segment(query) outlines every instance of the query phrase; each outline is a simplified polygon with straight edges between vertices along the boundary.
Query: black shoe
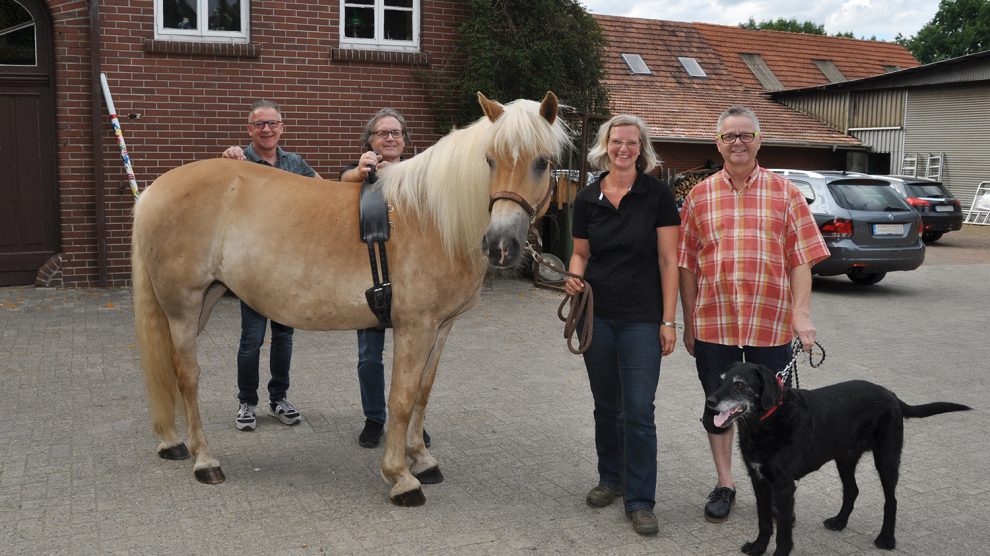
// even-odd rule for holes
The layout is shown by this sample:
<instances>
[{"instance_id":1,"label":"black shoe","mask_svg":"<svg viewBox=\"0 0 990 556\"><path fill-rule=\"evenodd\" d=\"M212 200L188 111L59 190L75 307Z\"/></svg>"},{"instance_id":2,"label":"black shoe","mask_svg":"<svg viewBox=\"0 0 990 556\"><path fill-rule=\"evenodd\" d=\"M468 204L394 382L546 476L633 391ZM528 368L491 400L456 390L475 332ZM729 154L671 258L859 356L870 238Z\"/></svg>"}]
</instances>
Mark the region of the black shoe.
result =
<instances>
[{"instance_id":1,"label":"black shoe","mask_svg":"<svg viewBox=\"0 0 990 556\"><path fill-rule=\"evenodd\" d=\"M425 428L423 430L423 438L425 447L429 448L431 445L431 438L429 434L427 432Z\"/></svg>"},{"instance_id":2,"label":"black shoe","mask_svg":"<svg viewBox=\"0 0 990 556\"><path fill-rule=\"evenodd\" d=\"M732 505L734 504L736 492L734 489L726 487L716 487L710 494L704 510L705 519L710 522L717 523L724 522L728 517Z\"/></svg>"},{"instance_id":3,"label":"black shoe","mask_svg":"<svg viewBox=\"0 0 990 556\"><path fill-rule=\"evenodd\" d=\"M359 443L362 447L369 448L374 448L379 445L384 432L384 423L379 423L367 418L364 428L359 436Z\"/></svg>"}]
</instances>

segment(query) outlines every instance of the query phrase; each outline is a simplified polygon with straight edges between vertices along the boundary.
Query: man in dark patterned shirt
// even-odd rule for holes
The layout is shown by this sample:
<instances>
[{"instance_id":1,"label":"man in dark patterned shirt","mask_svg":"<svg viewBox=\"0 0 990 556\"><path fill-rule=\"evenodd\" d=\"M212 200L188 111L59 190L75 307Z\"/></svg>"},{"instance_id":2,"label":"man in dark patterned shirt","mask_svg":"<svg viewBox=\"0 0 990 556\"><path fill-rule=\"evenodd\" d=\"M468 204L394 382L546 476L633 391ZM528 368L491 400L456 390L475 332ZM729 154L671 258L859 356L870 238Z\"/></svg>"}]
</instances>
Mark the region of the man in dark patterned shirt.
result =
<instances>
[{"instance_id":1,"label":"man in dark patterned shirt","mask_svg":"<svg viewBox=\"0 0 990 556\"><path fill-rule=\"evenodd\" d=\"M283 150L278 144L284 128L281 110L278 104L269 100L259 100L252 105L248 117L247 130L252 142L244 148L233 146L223 152L222 157L264 164L304 176L321 178L300 155ZM235 419L235 427L240 430L254 430L256 426L256 408L258 400L260 349L263 343L268 319L241 301L242 332L237 356L239 409ZM271 320L272 332L270 354L269 413L288 426L300 423L300 414L286 398L289 382L289 372L292 348L293 328Z\"/></svg>"}]
</instances>

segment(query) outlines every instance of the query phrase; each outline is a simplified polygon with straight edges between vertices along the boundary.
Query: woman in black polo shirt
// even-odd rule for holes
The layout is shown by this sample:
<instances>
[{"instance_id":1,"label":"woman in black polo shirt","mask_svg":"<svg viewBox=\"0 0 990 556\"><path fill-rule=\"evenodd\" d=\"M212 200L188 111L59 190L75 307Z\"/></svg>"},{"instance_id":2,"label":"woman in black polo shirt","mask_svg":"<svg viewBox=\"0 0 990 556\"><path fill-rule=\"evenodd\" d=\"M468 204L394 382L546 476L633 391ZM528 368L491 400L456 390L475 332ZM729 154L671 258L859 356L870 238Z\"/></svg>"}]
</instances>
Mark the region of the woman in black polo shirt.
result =
<instances>
[{"instance_id":1,"label":"woman in black polo shirt","mask_svg":"<svg viewBox=\"0 0 990 556\"><path fill-rule=\"evenodd\" d=\"M606 171L600 178L578 193L574 206L573 251L568 270L583 277L595 291L593 341L584 357L594 401L595 439L598 458L599 484L588 493L587 504L598 507L608 506L619 496L624 498L625 511L637 534L655 534L659 528L653 510L655 505L657 437L654 416L654 402L658 384L661 356L671 353L676 345L675 324L678 278L676 253L680 222L671 188L649 174L659 163L642 118L619 114L601 126L588 159L593 166ZM580 280L569 278L564 289L572 295L584 288Z\"/></svg>"}]
</instances>

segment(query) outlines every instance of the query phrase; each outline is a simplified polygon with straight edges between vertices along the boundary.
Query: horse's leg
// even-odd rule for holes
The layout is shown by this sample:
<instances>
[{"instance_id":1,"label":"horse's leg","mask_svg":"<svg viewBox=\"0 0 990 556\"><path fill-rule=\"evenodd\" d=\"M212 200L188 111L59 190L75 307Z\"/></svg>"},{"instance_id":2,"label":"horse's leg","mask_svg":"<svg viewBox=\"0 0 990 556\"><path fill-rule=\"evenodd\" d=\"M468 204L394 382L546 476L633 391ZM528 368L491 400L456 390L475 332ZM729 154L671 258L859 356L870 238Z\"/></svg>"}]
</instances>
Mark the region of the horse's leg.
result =
<instances>
[{"instance_id":1,"label":"horse's leg","mask_svg":"<svg viewBox=\"0 0 990 556\"><path fill-rule=\"evenodd\" d=\"M144 373L149 403L149 414L154 432L161 440L156 450L160 458L174 460L188 459L190 453L175 430L175 410L177 394L176 373L173 361L174 350L168 320L154 291L151 279L144 264L143 258L135 244L132 260L132 282L136 330L140 349L141 366Z\"/></svg>"},{"instance_id":2,"label":"horse's leg","mask_svg":"<svg viewBox=\"0 0 990 556\"><path fill-rule=\"evenodd\" d=\"M425 503L420 481L408 469L406 459L406 447L411 416L418 397L421 381L437 344L438 328L432 325L406 322L394 329L394 348L392 377L388 402L388 428L381 467L383 478L391 485L390 496L392 502L400 506L418 506ZM418 429L421 436L422 425L421 421ZM422 452L428 456L424 447ZM422 437L418 441L422 446Z\"/></svg>"},{"instance_id":3,"label":"horse's leg","mask_svg":"<svg viewBox=\"0 0 990 556\"><path fill-rule=\"evenodd\" d=\"M442 325L438 332L436 340L420 381L418 395L413 409L409 426L406 437L406 446L407 454L412 461L409 469L422 484L437 484L444 480L437 461L428 451L423 441L423 423L427 406L441 355L448 335L455 319L450 319Z\"/></svg>"},{"instance_id":4,"label":"horse's leg","mask_svg":"<svg viewBox=\"0 0 990 556\"><path fill-rule=\"evenodd\" d=\"M173 356L177 377L177 386L185 404L187 429L189 436L189 448L195 459L194 472L198 481L208 484L219 484L225 480L219 461L211 456L203 428L198 403L198 385L200 369L197 359L197 338L199 327L199 318L202 308L202 297L195 304L183 304L185 310L170 318L170 325L175 351Z\"/></svg>"}]
</instances>

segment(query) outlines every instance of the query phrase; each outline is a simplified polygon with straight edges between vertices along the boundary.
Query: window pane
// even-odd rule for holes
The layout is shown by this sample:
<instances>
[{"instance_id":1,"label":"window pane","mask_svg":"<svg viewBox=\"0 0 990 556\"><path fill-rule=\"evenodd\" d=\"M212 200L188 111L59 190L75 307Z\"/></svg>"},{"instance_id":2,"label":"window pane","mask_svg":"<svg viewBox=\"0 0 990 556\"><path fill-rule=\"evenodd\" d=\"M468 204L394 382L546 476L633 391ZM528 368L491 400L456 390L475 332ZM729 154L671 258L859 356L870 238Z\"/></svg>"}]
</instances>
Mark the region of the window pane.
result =
<instances>
[{"instance_id":1,"label":"window pane","mask_svg":"<svg viewBox=\"0 0 990 556\"><path fill-rule=\"evenodd\" d=\"M390 7L397 7L412 8L413 4L413 0L385 0L385 6Z\"/></svg>"},{"instance_id":2,"label":"window pane","mask_svg":"<svg viewBox=\"0 0 990 556\"><path fill-rule=\"evenodd\" d=\"M384 13L384 30L385 34L384 39L388 40L409 41L413 41L412 26L412 12L408 11L390 10L386 9Z\"/></svg>"},{"instance_id":3,"label":"window pane","mask_svg":"<svg viewBox=\"0 0 990 556\"><path fill-rule=\"evenodd\" d=\"M375 39L374 8L367 8L345 7L345 37L350 38Z\"/></svg>"},{"instance_id":4,"label":"window pane","mask_svg":"<svg viewBox=\"0 0 990 556\"><path fill-rule=\"evenodd\" d=\"M241 5L240 0L209 0L209 13L208 30L241 32Z\"/></svg>"},{"instance_id":5,"label":"window pane","mask_svg":"<svg viewBox=\"0 0 990 556\"><path fill-rule=\"evenodd\" d=\"M36 48L35 28L31 14L18 3L8 0L0 0L0 64L11 65L36 65Z\"/></svg>"},{"instance_id":6,"label":"window pane","mask_svg":"<svg viewBox=\"0 0 990 556\"><path fill-rule=\"evenodd\" d=\"M196 0L163 0L163 9L164 27L170 29L197 29L197 20Z\"/></svg>"}]
</instances>

